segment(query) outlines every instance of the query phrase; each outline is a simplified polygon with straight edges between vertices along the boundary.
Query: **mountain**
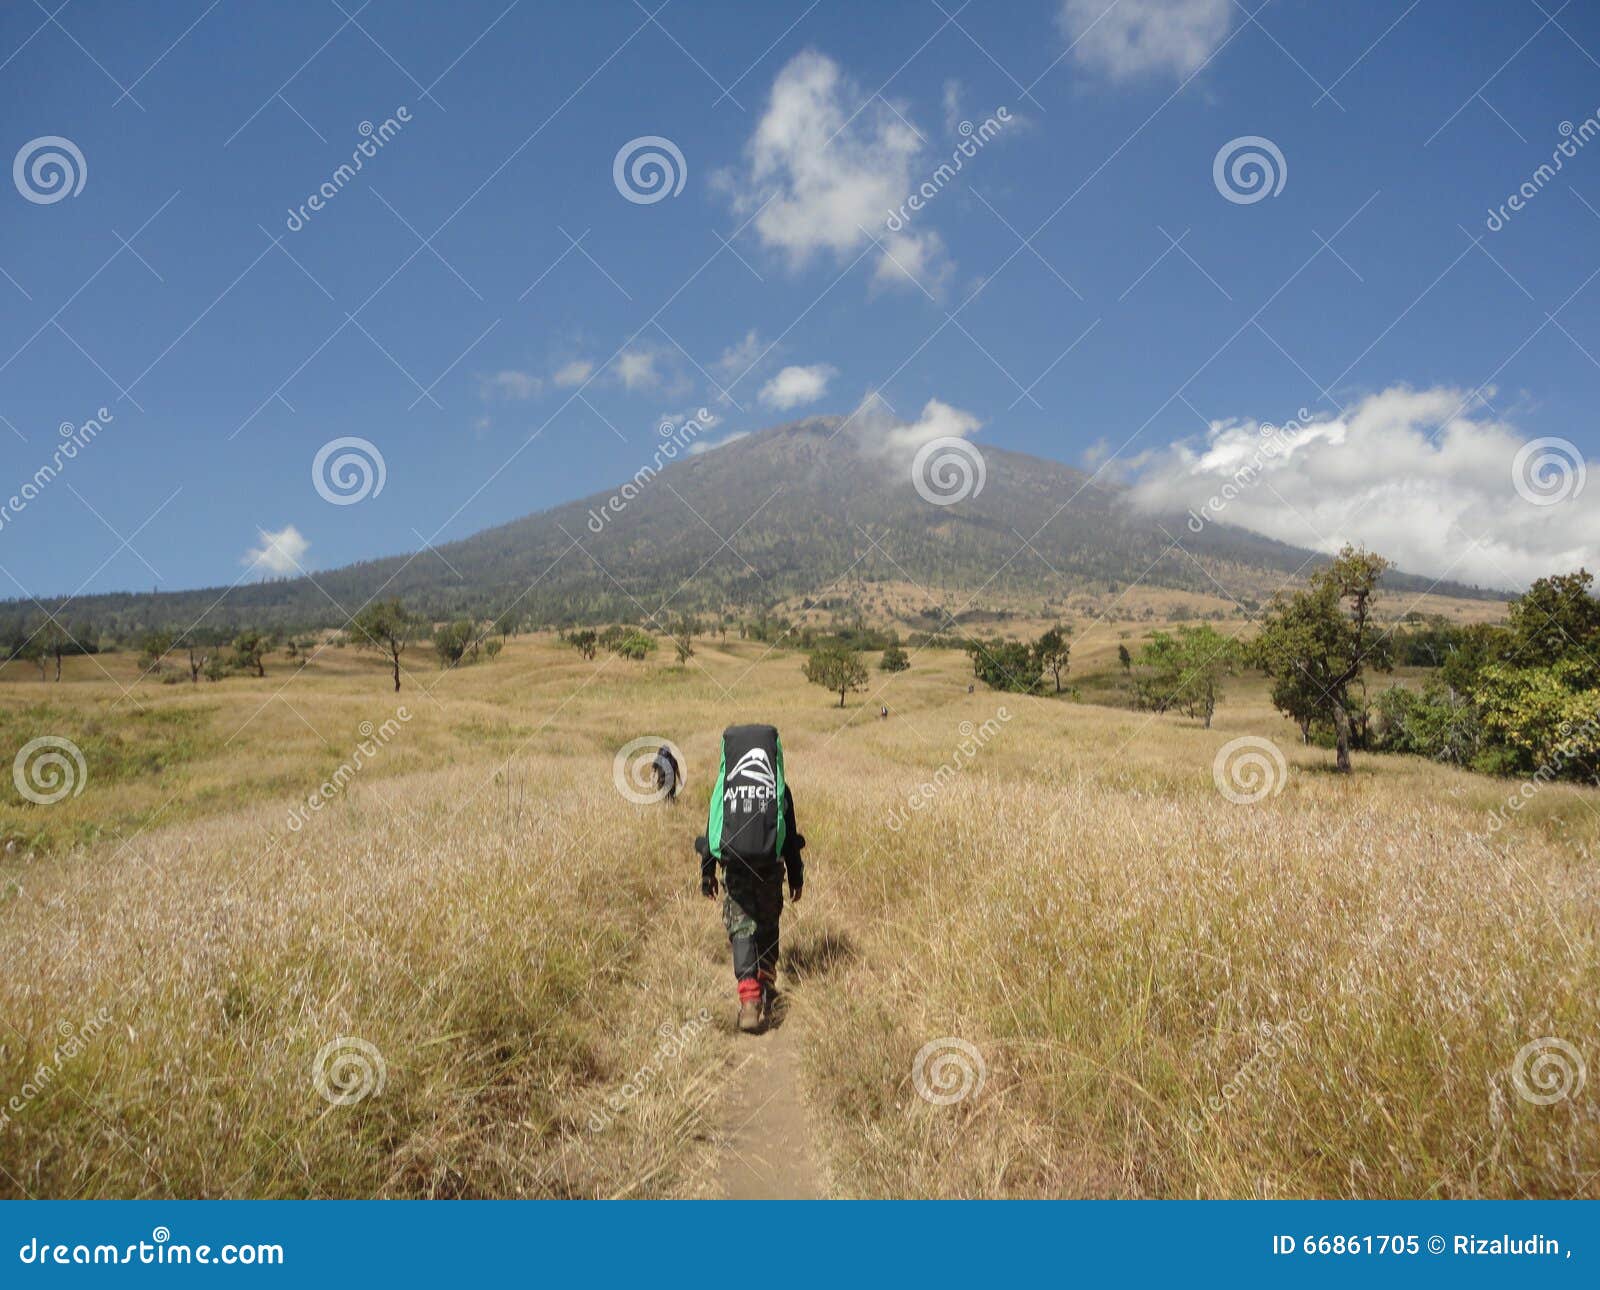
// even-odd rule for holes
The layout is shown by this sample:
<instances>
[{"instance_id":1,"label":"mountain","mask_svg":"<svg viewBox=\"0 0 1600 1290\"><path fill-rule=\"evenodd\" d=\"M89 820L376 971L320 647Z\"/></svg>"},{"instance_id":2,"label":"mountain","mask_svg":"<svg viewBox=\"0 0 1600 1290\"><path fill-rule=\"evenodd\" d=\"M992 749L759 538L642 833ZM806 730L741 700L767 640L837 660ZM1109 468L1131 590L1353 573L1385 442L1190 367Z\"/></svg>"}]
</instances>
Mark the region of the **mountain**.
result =
<instances>
[{"instance_id":1,"label":"mountain","mask_svg":"<svg viewBox=\"0 0 1600 1290\"><path fill-rule=\"evenodd\" d=\"M924 589L928 600L981 605L1090 589L1113 597L1129 584L1259 600L1319 556L1220 522L1193 533L1182 517L1156 517L1133 511L1122 493L1066 465L980 444L983 487L954 505L932 505L913 485L913 447L889 452L884 432L868 434L833 417L817 417L754 434L691 457L659 446L656 458L617 491L583 498L424 552L368 561L295 579L189 592L92 596L74 602L68 616L129 629L192 623L286 629L342 624L370 598L396 596L432 617L492 616L512 607L536 623L617 621L728 609L747 614L799 597L822 597L841 584L892 583ZM1487 598L1488 592L1440 583L1439 594ZM1431 582L1394 574L1392 588L1423 590ZM27 616L28 602L11 602L0 616Z\"/></svg>"}]
</instances>

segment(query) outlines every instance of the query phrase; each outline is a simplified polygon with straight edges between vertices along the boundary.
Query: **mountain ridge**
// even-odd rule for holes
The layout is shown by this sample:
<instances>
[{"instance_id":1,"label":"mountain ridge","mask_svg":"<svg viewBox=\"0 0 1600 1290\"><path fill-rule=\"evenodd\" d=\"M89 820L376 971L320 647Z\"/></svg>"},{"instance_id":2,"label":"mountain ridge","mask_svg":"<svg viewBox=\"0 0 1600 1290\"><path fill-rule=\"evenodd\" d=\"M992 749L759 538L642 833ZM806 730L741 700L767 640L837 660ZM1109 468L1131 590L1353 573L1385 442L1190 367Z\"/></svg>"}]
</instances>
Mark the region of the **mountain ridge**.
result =
<instances>
[{"instance_id":1,"label":"mountain ridge","mask_svg":"<svg viewBox=\"0 0 1600 1290\"><path fill-rule=\"evenodd\" d=\"M842 580L902 582L923 588L933 601L957 595L998 598L1144 585L1254 601L1326 557L1214 520L1194 533L1181 516L1148 516L1131 510L1122 491L1064 464L985 444L948 440L922 463L924 480L943 454L947 474L934 483L962 494L961 460L982 471L982 486L950 505L934 505L914 486L914 444L843 418L819 415L773 427L688 455L681 446L659 470L647 463L618 486L511 520L438 547L362 561L296 578L176 592L106 593L74 599L69 615L176 628L203 616L208 626L279 628L339 627L370 598L396 596L433 618L497 615L511 608L540 624L662 619L682 613L754 612L799 596L817 596ZM1502 594L1395 573L1390 588L1478 599L1503 599ZM0 616L26 615L32 601L0 603Z\"/></svg>"}]
</instances>

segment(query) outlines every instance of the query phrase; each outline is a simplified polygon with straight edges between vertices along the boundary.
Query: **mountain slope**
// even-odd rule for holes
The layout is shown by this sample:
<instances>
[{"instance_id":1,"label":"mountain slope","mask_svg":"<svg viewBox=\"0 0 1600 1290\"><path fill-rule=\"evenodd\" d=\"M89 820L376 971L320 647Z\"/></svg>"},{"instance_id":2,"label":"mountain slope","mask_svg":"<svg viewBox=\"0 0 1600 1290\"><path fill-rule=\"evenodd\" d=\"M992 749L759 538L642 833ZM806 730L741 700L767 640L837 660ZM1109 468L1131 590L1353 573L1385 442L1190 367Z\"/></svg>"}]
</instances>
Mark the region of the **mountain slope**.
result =
<instances>
[{"instance_id":1,"label":"mountain slope","mask_svg":"<svg viewBox=\"0 0 1600 1290\"><path fill-rule=\"evenodd\" d=\"M931 505L913 486L910 450L894 453L835 418L813 418L757 434L638 475L618 492L584 498L422 553L368 561L298 579L221 590L83 598L71 614L138 625L183 625L207 613L207 625L339 626L373 596L398 596L437 619L458 614L492 615L513 607L538 622L608 621L733 608L748 613L798 595L819 596L841 580L898 582L979 604L1013 595L1140 584L1258 600L1316 558L1310 552L1216 522L1196 535L1181 518L1134 513L1121 493L1068 466L985 445L980 447L987 475L981 491L950 506ZM1430 586L1424 579L1395 576L1396 589ZM1440 584L1442 594L1481 595L1455 584Z\"/></svg>"}]
</instances>

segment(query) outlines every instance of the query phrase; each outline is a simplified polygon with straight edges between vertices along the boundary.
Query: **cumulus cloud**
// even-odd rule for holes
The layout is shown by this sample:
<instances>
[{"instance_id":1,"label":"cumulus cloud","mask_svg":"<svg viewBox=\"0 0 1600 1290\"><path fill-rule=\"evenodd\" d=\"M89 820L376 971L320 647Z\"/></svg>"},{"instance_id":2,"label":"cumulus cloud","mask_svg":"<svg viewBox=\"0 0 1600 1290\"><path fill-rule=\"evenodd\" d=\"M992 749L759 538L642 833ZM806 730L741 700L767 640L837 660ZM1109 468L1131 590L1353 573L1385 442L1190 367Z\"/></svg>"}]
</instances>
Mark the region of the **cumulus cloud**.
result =
<instances>
[{"instance_id":1,"label":"cumulus cloud","mask_svg":"<svg viewBox=\"0 0 1600 1290\"><path fill-rule=\"evenodd\" d=\"M593 371L593 363L584 359L574 359L559 367L554 373L552 379L558 387L567 388L582 385L590 376Z\"/></svg>"},{"instance_id":2,"label":"cumulus cloud","mask_svg":"<svg viewBox=\"0 0 1600 1290\"><path fill-rule=\"evenodd\" d=\"M240 560L243 565L263 575L291 575L303 572L303 558L311 543L291 524L276 532L258 529L259 545L250 549Z\"/></svg>"},{"instance_id":3,"label":"cumulus cloud","mask_svg":"<svg viewBox=\"0 0 1600 1290\"><path fill-rule=\"evenodd\" d=\"M1064 0L1058 20L1076 62L1120 81L1156 74L1170 74L1181 79L1197 71L1226 38L1233 16L1233 0Z\"/></svg>"},{"instance_id":4,"label":"cumulus cloud","mask_svg":"<svg viewBox=\"0 0 1600 1290\"><path fill-rule=\"evenodd\" d=\"M907 422L895 415L881 395L874 391L870 391L847 420L847 426L863 453L889 459L897 466L908 463L924 444L939 438L968 438L982 428L982 421L975 415L934 398L928 400L915 421Z\"/></svg>"},{"instance_id":5,"label":"cumulus cloud","mask_svg":"<svg viewBox=\"0 0 1600 1290\"><path fill-rule=\"evenodd\" d=\"M1600 519L1595 494L1578 489L1580 464L1587 474L1600 474L1600 462L1585 463L1576 448L1555 450L1557 478L1563 456L1567 464L1567 500L1537 505L1527 497L1563 491L1533 477L1536 466L1518 456L1528 437L1492 412L1472 392L1442 387L1419 390L1396 386L1363 399L1341 416L1300 417L1278 428L1243 418L1212 422L1203 439L1182 441L1117 465L1138 505L1150 511L1190 512L1189 527L1218 520L1328 554L1351 541L1389 556L1404 572L1514 590L1540 576L1600 564Z\"/></svg>"},{"instance_id":6,"label":"cumulus cloud","mask_svg":"<svg viewBox=\"0 0 1600 1290\"><path fill-rule=\"evenodd\" d=\"M753 366L766 350L757 330L751 328L740 341L724 349L714 365L715 371L726 380L741 377Z\"/></svg>"},{"instance_id":7,"label":"cumulus cloud","mask_svg":"<svg viewBox=\"0 0 1600 1290\"><path fill-rule=\"evenodd\" d=\"M868 102L862 89L847 79L833 60L815 51L803 51L777 74L766 111L746 147L746 167L739 173L720 177L739 215L756 213L752 227L764 245L783 254L794 268L802 267L820 253L842 260L865 246L912 191L915 169L925 143L905 117L878 96ZM898 248L885 246L906 264L913 260L931 270L943 251L934 234L898 233ZM882 282L907 282L903 273L891 266Z\"/></svg>"},{"instance_id":8,"label":"cumulus cloud","mask_svg":"<svg viewBox=\"0 0 1600 1290\"><path fill-rule=\"evenodd\" d=\"M809 366L788 366L782 369L761 388L758 397L762 404L775 410L784 411L815 402L825 394L830 380L837 374L834 368L826 364L817 364Z\"/></svg>"},{"instance_id":9,"label":"cumulus cloud","mask_svg":"<svg viewBox=\"0 0 1600 1290\"><path fill-rule=\"evenodd\" d=\"M525 372L509 369L478 378L479 394L486 402L496 399L515 400L525 400L536 396L542 389L542 379Z\"/></svg>"}]
</instances>

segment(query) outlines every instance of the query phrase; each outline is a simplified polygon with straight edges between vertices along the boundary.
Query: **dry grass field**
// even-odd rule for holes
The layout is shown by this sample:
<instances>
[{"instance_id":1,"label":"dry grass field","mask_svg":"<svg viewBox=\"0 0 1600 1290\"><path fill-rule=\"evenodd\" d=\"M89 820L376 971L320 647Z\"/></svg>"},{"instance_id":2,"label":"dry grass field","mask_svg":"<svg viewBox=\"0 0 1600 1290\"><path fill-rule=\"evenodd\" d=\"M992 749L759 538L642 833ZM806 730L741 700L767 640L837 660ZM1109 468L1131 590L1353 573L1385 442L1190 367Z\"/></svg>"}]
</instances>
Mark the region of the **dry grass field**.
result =
<instances>
[{"instance_id":1,"label":"dry grass field","mask_svg":"<svg viewBox=\"0 0 1600 1290\"><path fill-rule=\"evenodd\" d=\"M799 654L706 640L688 666L583 658L549 638L520 638L495 661L441 674L419 652L399 696L373 658L330 648L300 671L275 654L264 679L136 685L129 655L71 660L59 686L12 665L0 677L6 756L40 734L70 738L85 757L81 793L38 806L0 782L0 1193L16 1196L686 1196L715 1194L733 1131L726 1114L755 1038L736 1036L726 942L715 909L698 895L693 851L721 728L748 719L780 726L808 854L805 901L785 912L784 1037L797 1049L800 1097L826 1188L840 1196L1600 1196L1600 1092L1585 1070L1600 1054L1600 792L1552 785L1492 836L1488 813L1517 786L1408 759L1361 756L1345 779L1267 706L1259 682L1236 682L1210 731L1182 718L976 690L964 654L930 650L842 710L801 678ZM688 761L684 801L638 806L613 785L613 754L646 734L675 741ZM1286 758L1275 792L1252 804L1229 801L1212 777L1218 750L1242 735L1269 736Z\"/></svg>"}]
</instances>

